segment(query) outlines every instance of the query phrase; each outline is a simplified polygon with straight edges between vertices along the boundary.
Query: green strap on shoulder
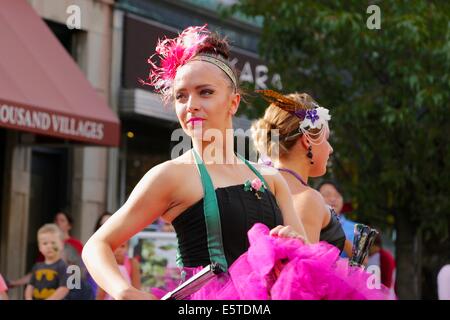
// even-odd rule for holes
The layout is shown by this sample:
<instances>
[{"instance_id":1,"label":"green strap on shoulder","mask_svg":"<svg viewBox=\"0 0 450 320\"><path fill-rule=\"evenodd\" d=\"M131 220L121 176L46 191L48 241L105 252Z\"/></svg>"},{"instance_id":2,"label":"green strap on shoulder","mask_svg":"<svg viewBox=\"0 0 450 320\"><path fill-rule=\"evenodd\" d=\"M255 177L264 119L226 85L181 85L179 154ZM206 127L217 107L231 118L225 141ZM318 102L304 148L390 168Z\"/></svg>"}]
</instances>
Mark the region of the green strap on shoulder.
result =
<instances>
[{"instance_id":1,"label":"green strap on shoulder","mask_svg":"<svg viewBox=\"0 0 450 320\"><path fill-rule=\"evenodd\" d=\"M210 260L212 262L218 263L224 271L227 271L228 265L225 256L223 244L222 232L219 209L215 189L211 179L202 160L196 151L192 148L197 167L199 171L204 193L203 205L207 236L207 241Z\"/></svg>"},{"instance_id":2,"label":"green strap on shoulder","mask_svg":"<svg viewBox=\"0 0 450 320\"><path fill-rule=\"evenodd\" d=\"M206 226L208 251L211 263L218 263L224 271L228 271L228 265L225 256L223 244L222 231L220 217L220 213L214 186L210 177L202 160L196 151L192 148L192 152L194 156L196 165L199 172L204 192L203 206L204 215ZM268 184L259 171L244 158L240 155L236 154L255 174L263 183L266 189L270 190ZM177 265L181 267L183 266L182 259L178 251L177 253Z\"/></svg>"}]
</instances>

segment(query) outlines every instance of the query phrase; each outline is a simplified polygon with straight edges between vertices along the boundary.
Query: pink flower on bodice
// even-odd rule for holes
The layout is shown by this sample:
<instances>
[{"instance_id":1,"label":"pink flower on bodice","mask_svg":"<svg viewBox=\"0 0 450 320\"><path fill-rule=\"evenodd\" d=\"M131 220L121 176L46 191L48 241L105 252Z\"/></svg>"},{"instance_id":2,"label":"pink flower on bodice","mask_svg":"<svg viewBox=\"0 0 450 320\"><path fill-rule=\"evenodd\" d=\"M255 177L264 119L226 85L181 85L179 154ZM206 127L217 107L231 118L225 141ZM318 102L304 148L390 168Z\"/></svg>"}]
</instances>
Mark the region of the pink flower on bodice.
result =
<instances>
[{"instance_id":1,"label":"pink flower on bodice","mask_svg":"<svg viewBox=\"0 0 450 320\"><path fill-rule=\"evenodd\" d=\"M262 185L262 182L259 178L255 178L251 183L252 188L256 191L259 191Z\"/></svg>"}]
</instances>

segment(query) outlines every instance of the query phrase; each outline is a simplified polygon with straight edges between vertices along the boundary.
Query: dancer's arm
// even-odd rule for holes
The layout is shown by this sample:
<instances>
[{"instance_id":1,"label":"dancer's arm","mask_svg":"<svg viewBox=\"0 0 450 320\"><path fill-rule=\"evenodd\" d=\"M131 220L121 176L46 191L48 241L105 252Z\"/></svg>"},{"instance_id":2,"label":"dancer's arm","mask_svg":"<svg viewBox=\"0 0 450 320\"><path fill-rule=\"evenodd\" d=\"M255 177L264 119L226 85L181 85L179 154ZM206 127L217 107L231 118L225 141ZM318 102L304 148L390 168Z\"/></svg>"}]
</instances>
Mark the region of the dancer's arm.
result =
<instances>
[{"instance_id":1,"label":"dancer's arm","mask_svg":"<svg viewBox=\"0 0 450 320\"><path fill-rule=\"evenodd\" d=\"M313 243L319 242L320 238L320 234L323 224L324 217L326 216L326 208L325 203L322 197L316 190L308 188L308 189L294 196L294 207L298 217L300 218L303 223L307 235L309 240Z\"/></svg>"},{"instance_id":2,"label":"dancer's arm","mask_svg":"<svg viewBox=\"0 0 450 320\"><path fill-rule=\"evenodd\" d=\"M125 203L88 241L84 247L82 256L88 270L95 282L115 299L148 299L155 298L150 294L142 292L131 286L122 276L113 253L116 248L153 222L160 216L165 213L172 204L172 192L179 180L175 175L177 171L174 164L166 162L151 169L136 186Z\"/></svg>"},{"instance_id":3,"label":"dancer's arm","mask_svg":"<svg viewBox=\"0 0 450 320\"><path fill-rule=\"evenodd\" d=\"M306 232L303 224L296 213L293 202L292 196L288 186L286 182L279 172L273 175L275 189L274 190L276 199L282 213L283 217L284 225L289 226L293 228L295 232L302 236L306 243L309 243L310 241Z\"/></svg>"}]
</instances>

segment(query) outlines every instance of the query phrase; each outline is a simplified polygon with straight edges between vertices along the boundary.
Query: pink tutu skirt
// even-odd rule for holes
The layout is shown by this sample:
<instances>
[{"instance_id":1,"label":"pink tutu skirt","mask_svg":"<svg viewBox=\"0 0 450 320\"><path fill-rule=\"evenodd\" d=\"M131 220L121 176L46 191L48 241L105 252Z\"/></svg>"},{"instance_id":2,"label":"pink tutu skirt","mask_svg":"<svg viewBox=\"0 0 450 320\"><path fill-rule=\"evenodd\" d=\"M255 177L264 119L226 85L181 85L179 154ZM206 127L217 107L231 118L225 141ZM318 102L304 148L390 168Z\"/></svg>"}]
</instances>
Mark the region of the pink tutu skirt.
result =
<instances>
[{"instance_id":1,"label":"pink tutu skirt","mask_svg":"<svg viewBox=\"0 0 450 320\"><path fill-rule=\"evenodd\" d=\"M348 259L339 258L340 251L335 247L325 242L307 245L297 239L270 236L268 227L257 222L248 232L250 246L247 252L243 254L232 264L227 273L218 276L209 282L198 291L190 296L190 300L382 300L393 299L388 289L384 285L374 286L371 277L375 276L361 268L349 266ZM184 270L190 277L203 268L185 268ZM159 290L153 290L154 294L160 297L165 293Z\"/></svg>"}]
</instances>

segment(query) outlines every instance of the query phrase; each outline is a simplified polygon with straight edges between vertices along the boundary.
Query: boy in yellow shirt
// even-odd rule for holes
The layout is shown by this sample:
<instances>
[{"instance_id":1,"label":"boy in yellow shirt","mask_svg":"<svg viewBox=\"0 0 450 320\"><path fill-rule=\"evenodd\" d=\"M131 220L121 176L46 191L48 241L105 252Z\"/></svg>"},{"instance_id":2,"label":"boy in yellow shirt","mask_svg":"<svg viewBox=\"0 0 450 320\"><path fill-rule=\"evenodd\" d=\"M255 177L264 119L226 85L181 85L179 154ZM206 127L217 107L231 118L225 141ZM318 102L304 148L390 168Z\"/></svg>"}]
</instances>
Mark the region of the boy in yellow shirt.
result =
<instances>
[{"instance_id":1,"label":"boy in yellow shirt","mask_svg":"<svg viewBox=\"0 0 450 320\"><path fill-rule=\"evenodd\" d=\"M31 279L25 290L25 300L63 300L70 290L67 287L67 266L61 257L64 247L63 234L56 224L46 224L39 229L37 234L39 250L45 258L44 262L37 263L33 266Z\"/></svg>"}]
</instances>

